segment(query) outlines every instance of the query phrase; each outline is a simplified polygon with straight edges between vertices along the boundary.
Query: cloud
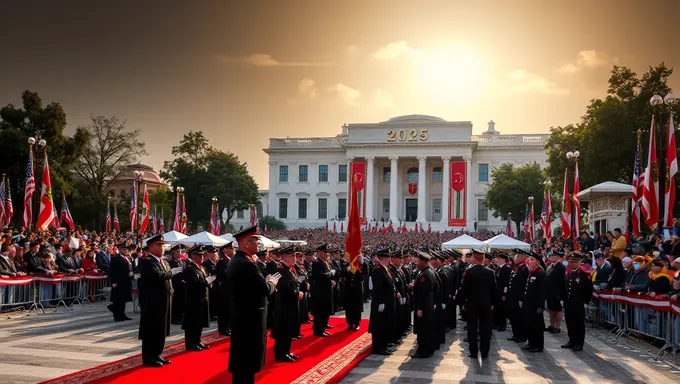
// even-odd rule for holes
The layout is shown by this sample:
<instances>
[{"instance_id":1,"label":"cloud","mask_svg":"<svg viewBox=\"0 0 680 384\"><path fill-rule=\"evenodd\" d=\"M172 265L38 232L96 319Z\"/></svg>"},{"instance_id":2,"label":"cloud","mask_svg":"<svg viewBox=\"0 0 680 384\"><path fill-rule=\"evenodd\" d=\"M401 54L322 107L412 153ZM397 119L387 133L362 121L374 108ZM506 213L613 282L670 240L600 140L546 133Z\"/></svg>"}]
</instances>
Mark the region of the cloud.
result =
<instances>
[{"instance_id":1,"label":"cloud","mask_svg":"<svg viewBox=\"0 0 680 384\"><path fill-rule=\"evenodd\" d=\"M303 95L308 97L311 99L315 99L318 94L315 81L311 79L307 78L303 78L298 84L298 92Z\"/></svg>"},{"instance_id":2,"label":"cloud","mask_svg":"<svg viewBox=\"0 0 680 384\"><path fill-rule=\"evenodd\" d=\"M538 92L546 94L559 95L564 95L569 93L568 89L561 88L555 83L539 75L523 70L516 70L508 76L512 84L511 87L513 91L519 93L534 92Z\"/></svg>"},{"instance_id":3,"label":"cloud","mask_svg":"<svg viewBox=\"0 0 680 384\"><path fill-rule=\"evenodd\" d=\"M386 92L381 89L377 89L373 94L372 100L375 107L380 108L389 108L394 107L395 104L392 95Z\"/></svg>"},{"instance_id":4,"label":"cloud","mask_svg":"<svg viewBox=\"0 0 680 384\"><path fill-rule=\"evenodd\" d=\"M382 47L377 51L373 54L373 58L377 60L392 60L398 57L403 56L418 56L422 54L421 51L411 47L408 44L405 40L399 40L401 41L392 42Z\"/></svg>"},{"instance_id":5,"label":"cloud","mask_svg":"<svg viewBox=\"0 0 680 384\"><path fill-rule=\"evenodd\" d=\"M338 65L337 63L321 62L289 61L291 62L276 60L271 54L261 53L256 53L249 55L240 57L224 56L220 56L220 59L229 63L238 63L246 66L261 67L304 67L327 66L334 66Z\"/></svg>"},{"instance_id":6,"label":"cloud","mask_svg":"<svg viewBox=\"0 0 680 384\"><path fill-rule=\"evenodd\" d=\"M358 89L354 89L342 83L339 83L328 89L332 92L336 94L338 98L346 104L351 106L356 105L358 101L361 97L361 93Z\"/></svg>"},{"instance_id":7,"label":"cloud","mask_svg":"<svg viewBox=\"0 0 680 384\"><path fill-rule=\"evenodd\" d=\"M586 50L578 52L576 62L566 64L557 69L558 72L571 74L580 72L585 69L592 69L610 65L618 62L618 57L610 56L605 53L593 50Z\"/></svg>"}]
</instances>

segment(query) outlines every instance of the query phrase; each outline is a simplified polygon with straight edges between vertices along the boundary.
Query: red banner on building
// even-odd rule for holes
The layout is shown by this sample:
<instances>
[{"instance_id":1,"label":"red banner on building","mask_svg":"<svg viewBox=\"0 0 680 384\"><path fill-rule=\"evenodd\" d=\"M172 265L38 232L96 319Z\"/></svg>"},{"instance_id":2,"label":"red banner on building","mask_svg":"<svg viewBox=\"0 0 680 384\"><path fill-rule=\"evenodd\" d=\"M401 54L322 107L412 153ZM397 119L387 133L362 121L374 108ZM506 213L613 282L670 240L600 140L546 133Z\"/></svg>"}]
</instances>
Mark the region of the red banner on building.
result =
<instances>
[{"instance_id":1,"label":"red banner on building","mask_svg":"<svg viewBox=\"0 0 680 384\"><path fill-rule=\"evenodd\" d=\"M348 196L351 196L351 185L356 175L356 189L358 197L359 210L361 225L365 225L366 223L366 186L367 181L366 178L366 162L352 162L350 165L350 176L348 179Z\"/></svg>"},{"instance_id":2,"label":"red banner on building","mask_svg":"<svg viewBox=\"0 0 680 384\"><path fill-rule=\"evenodd\" d=\"M414 195L417 193L418 189L418 184L414 182L410 182L412 183L408 183L408 191L410 195Z\"/></svg>"},{"instance_id":3,"label":"red banner on building","mask_svg":"<svg viewBox=\"0 0 680 384\"><path fill-rule=\"evenodd\" d=\"M451 181L449 197L449 219L448 217L449 226L454 226L463 227L467 225L466 214L467 216L466 207L467 190L466 185L467 175L466 162L462 161L452 161L450 167L450 183Z\"/></svg>"}]
</instances>

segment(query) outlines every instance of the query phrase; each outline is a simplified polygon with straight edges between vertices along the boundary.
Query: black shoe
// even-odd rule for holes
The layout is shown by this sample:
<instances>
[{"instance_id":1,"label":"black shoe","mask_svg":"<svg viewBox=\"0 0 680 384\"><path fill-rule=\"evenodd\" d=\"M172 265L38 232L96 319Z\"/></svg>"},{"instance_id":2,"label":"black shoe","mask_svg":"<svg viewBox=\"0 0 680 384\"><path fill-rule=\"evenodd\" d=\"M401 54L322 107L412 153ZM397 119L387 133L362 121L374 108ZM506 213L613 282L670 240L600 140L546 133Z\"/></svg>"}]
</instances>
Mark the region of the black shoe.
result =
<instances>
[{"instance_id":1,"label":"black shoe","mask_svg":"<svg viewBox=\"0 0 680 384\"><path fill-rule=\"evenodd\" d=\"M395 347L395 344L393 343L387 343L386 346L387 348L391 348Z\"/></svg>"},{"instance_id":2,"label":"black shoe","mask_svg":"<svg viewBox=\"0 0 680 384\"><path fill-rule=\"evenodd\" d=\"M293 362L294 360L293 358L288 355L283 356L275 357L276 362L277 361L284 362Z\"/></svg>"},{"instance_id":3,"label":"black shoe","mask_svg":"<svg viewBox=\"0 0 680 384\"><path fill-rule=\"evenodd\" d=\"M573 343L570 341L565 344L561 345L561 348L570 349L574 348L575 347Z\"/></svg>"},{"instance_id":4,"label":"black shoe","mask_svg":"<svg viewBox=\"0 0 680 384\"><path fill-rule=\"evenodd\" d=\"M348 325L346 329L346 331L349 331L354 329L354 326L352 325Z\"/></svg>"},{"instance_id":5,"label":"black shoe","mask_svg":"<svg viewBox=\"0 0 680 384\"><path fill-rule=\"evenodd\" d=\"M479 356L478 355L477 353L472 354L474 353L470 352L468 353L468 357L470 357L475 359Z\"/></svg>"},{"instance_id":6,"label":"black shoe","mask_svg":"<svg viewBox=\"0 0 680 384\"><path fill-rule=\"evenodd\" d=\"M357 326L354 326L353 330L355 331L359 331L360 330L360 326L359 325L355 325Z\"/></svg>"},{"instance_id":7,"label":"black shoe","mask_svg":"<svg viewBox=\"0 0 680 384\"><path fill-rule=\"evenodd\" d=\"M123 318L114 318L115 323L116 322L121 322L126 320Z\"/></svg>"},{"instance_id":8,"label":"black shoe","mask_svg":"<svg viewBox=\"0 0 680 384\"><path fill-rule=\"evenodd\" d=\"M503 332L506 331L506 328L502 327L500 327L496 330L499 332Z\"/></svg>"},{"instance_id":9,"label":"black shoe","mask_svg":"<svg viewBox=\"0 0 680 384\"><path fill-rule=\"evenodd\" d=\"M415 353L410 356L413 358L429 358L433 356L433 354L432 353L428 354L420 352L421 351L416 351Z\"/></svg>"},{"instance_id":10,"label":"black shoe","mask_svg":"<svg viewBox=\"0 0 680 384\"><path fill-rule=\"evenodd\" d=\"M482 354L481 357L483 359L487 359L488 358L488 354Z\"/></svg>"},{"instance_id":11,"label":"black shoe","mask_svg":"<svg viewBox=\"0 0 680 384\"><path fill-rule=\"evenodd\" d=\"M534 347L530 349L528 349L529 352L534 353L542 352L543 350L543 348Z\"/></svg>"},{"instance_id":12,"label":"black shoe","mask_svg":"<svg viewBox=\"0 0 680 384\"><path fill-rule=\"evenodd\" d=\"M575 351L581 351L583 350L583 346L579 345L578 346L574 346L573 349Z\"/></svg>"},{"instance_id":13,"label":"black shoe","mask_svg":"<svg viewBox=\"0 0 680 384\"><path fill-rule=\"evenodd\" d=\"M204 350L210 349L210 346L206 345L202 343L198 343L197 346Z\"/></svg>"},{"instance_id":14,"label":"black shoe","mask_svg":"<svg viewBox=\"0 0 680 384\"><path fill-rule=\"evenodd\" d=\"M145 361L144 363L143 361L143 366L148 367L159 368L163 366L164 364L159 361Z\"/></svg>"},{"instance_id":15,"label":"black shoe","mask_svg":"<svg viewBox=\"0 0 680 384\"><path fill-rule=\"evenodd\" d=\"M133 319L131 318L130 318L126 316L121 319L124 321L130 321Z\"/></svg>"},{"instance_id":16,"label":"black shoe","mask_svg":"<svg viewBox=\"0 0 680 384\"><path fill-rule=\"evenodd\" d=\"M552 334L557 334L561 332L562 331L558 328L553 328L548 332Z\"/></svg>"},{"instance_id":17,"label":"black shoe","mask_svg":"<svg viewBox=\"0 0 680 384\"><path fill-rule=\"evenodd\" d=\"M203 350L200 346L196 345L186 346L186 351L198 352Z\"/></svg>"},{"instance_id":18,"label":"black shoe","mask_svg":"<svg viewBox=\"0 0 680 384\"><path fill-rule=\"evenodd\" d=\"M161 357L158 357L157 361L161 362L162 364L167 365L171 364L172 363L168 360Z\"/></svg>"},{"instance_id":19,"label":"black shoe","mask_svg":"<svg viewBox=\"0 0 680 384\"><path fill-rule=\"evenodd\" d=\"M386 349L379 349L374 351L371 353L378 355L388 356L393 354L392 352Z\"/></svg>"},{"instance_id":20,"label":"black shoe","mask_svg":"<svg viewBox=\"0 0 680 384\"><path fill-rule=\"evenodd\" d=\"M526 338L522 339L517 339L517 337L514 341L518 343L522 343L527 342L527 339Z\"/></svg>"},{"instance_id":21,"label":"black shoe","mask_svg":"<svg viewBox=\"0 0 680 384\"><path fill-rule=\"evenodd\" d=\"M466 336L463 340L463 342L469 342L468 338Z\"/></svg>"},{"instance_id":22,"label":"black shoe","mask_svg":"<svg viewBox=\"0 0 680 384\"><path fill-rule=\"evenodd\" d=\"M552 332L554 328L551 326L549 326L545 328L544 331L545 332Z\"/></svg>"},{"instance_id":23,"label":"black shoe","mask_svg":"<svg viewBox=\"0 0 680 384\"><path fill-rule=\"evenodd\" d=\"M510 336L512 337L508 337L507 340L510 341L515 341L519 340L514 336Z\"/></svg>"},{"instance_id":24,"label":"black shoe","mask_svg":"<svg viewBox=\"0 0 680 384\"><path fill-rule=\"evenodd\" d=\"M529 350L534 349L534 347L528 344L520 347L520 348L524 350Z\"/></svg>"},{"instance_id":25,"label":"black shoe","mask_svg":"<svg viewBox=\"0 0 680 384\"><path fill-rule=\"evenodd\" d=\"M335 327L328 324L325 326L325 329L332 329Z\"/></svg>"},{"instance_id":26,"label":"black shoe","mask_svg":"<svg viewBox=\"0 0 680 384\"><path fill-rule=\"evenodd\" d=\"M182 321L180 320L175 320L170 322L172 323L170 324L175 325L181 325L182 323Z\"/></svg>"},{"instance_id":27,"label":"black shoe","mask_svg":"<svg viewBox=\"0 0 680 384\"><path fill-rule=\"evenodd\" d=\"M331 335L328 333L324 332L321 334L315 334L315 336L322 337L328 337Z\"/></svg>"},{"instance_id":28,"label":"black shoe","mask_svg":"<svg viewBox=\"0 0 680 384\"><path fill-rule=\"evenodd\" d=\"M291 353L289 354L287 355L295 360L298 360L299 358L299 356Z\"/></svg>"}]
</instances>

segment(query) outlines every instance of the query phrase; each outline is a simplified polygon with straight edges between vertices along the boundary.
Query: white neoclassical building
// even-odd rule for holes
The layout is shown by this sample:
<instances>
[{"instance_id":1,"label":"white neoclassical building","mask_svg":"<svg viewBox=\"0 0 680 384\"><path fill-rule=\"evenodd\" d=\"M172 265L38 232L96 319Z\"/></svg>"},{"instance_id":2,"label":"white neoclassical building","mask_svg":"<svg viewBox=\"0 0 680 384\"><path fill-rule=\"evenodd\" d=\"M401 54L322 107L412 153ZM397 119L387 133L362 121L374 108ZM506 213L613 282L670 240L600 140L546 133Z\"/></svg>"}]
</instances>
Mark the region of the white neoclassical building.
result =
<instances>
[{"instance_id":1,"label":"white neoclassical building","mask_svg":"<svg viewBox=\"0 0 680 384\"><path fill-rule=\"evenodd\" d=\"M478 229L498 230L505 228L505 223L492 216L485 203L485 189L491 178L491 170L505 163L520 165L536 162L545 167L547 158L544 145L549 134L499 134L493 121L488 123L488 129L480 135L472 135L473 122L465 121L454 122L431 116L419 115L399 116L379 123L344 124L341 133L334 137L294 138L272 138L265 151L269 156L269 190L263 191L258 214L274 216L284 221L288 228L334 226L345 226L348 207L349 181L356 172L362 185L359 201L361 216L368 224L403 223L410 229L418 222L434 230L457 229L473 230L476 222ZM249 223L249 211L236 213L231 223L237 228Z\"/></svg>"}]
</instances>

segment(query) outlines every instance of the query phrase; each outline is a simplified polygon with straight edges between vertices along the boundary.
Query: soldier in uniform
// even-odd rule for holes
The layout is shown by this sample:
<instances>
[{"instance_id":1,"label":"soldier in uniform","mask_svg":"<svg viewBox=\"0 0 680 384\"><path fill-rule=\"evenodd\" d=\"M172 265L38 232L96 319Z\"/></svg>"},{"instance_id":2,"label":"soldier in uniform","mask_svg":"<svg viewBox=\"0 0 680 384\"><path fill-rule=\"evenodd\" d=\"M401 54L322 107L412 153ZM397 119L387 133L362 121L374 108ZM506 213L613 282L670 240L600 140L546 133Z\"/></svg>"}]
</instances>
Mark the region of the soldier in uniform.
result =
<instances>
[{"instance_id":1,"label":"soldier in uniform","mask_svg":"<svg viewBox=\"0 0 680 384\"><path fill-rule=\"evenodd\" d=\"M132 319L125 315L125 309L126 303L132 301L132 294L131 287L133 272L127 244L118 244L119 254L112 256L109 271L109 277L111 280L111 302L110 309L116 322L130 320Z\"/></svg>"},{"instance_id":2,"label":"soldier in uniform","mask_svg":"<svg viewBox=\"0 0 680 384\"><path fill-rule=\"evenodd\" d=\"M569 341L560 347L565 348L570 348L576 351L582 351L585 338L585 316L586 318L585 306L590 302L593 292L593 286L586 272L581 269L580 262L581 259L579 255L574 254L569 257L569 262L566 279L566 290L564 298L564 307L567 330Z\"/></svg>"},{"instance_id":3,"label":"soldier in uniform","mask_svg":"<svg viewBox=\"0 0 680 384\"><path fill-rule=\"evenodd\" d=\"M401 269L402 259L402 251L392 252L388 267L393 279L396 291L400 297L396 299L395 312L395 322L394 333L390 341L395 344L401 344L402 339L407 328L407 322L410 317L410 311L408 310L407 299L407 290L408 288L406 279Z\"/></svg>"},{"instance_id":4,"label":"soldier in uniform","mask_svg":"<svg viewBox=\"0 0 680 384\"><path fill-rule=\"evenodd\" d=\"M494 272L488 268L483 266L485 256L485 252L480 250L473 250L472 266L465 271L463 282L460 293L466 311L467 321L467 331L470 351L469 356L476 359L480 352L482 359L487 359L490 347L492 319L492 312L496 298L496 286ZM479 335L479 346L478 343L478 333Z\"/></svg>"},{"instance_id":5,"label":"soldier in uniform","mask_svg":"<svg viewBox=\"0 0 680 384\"><path fill-rule=\"evenodd\" d=\"M234 237L239 245L239 249L229 263L227 270L227 280L229 288L231 312L231 325L232 333L230 342L229 361L228 371L233 374L232 379L233 384L255 384L255 374L263 369L266 352L266 313L267 296L274 294L280 275L276 274L265 277L257 266L253 257L257 254L259 237L257 233L257 226L252 226L235 234Z\"/></svg>"},{"instance_id":6,"label":"soldier in uniform","mask_svg":"<svg viewBox=\"0 0 680 384\"><path fill-rule=\"evenodd\" d=\"M280 259L281 256L280 249L269 253L268 255L268 259L265 264L266 275L275 274L281 266ZM267 328L272 330L274 322L274 312L276 305L276 301L277 295L272 295L268 297L267 316Z\"/></svg>"},{"instance_id":7,"label":"soldier in uniform","mask_svg":"<svg viewBox=\"0 0 680 384\"><path fill-rule=\"evenodd\" d=\"M525 263L527 252L516 248L515 252L513 269L510 276L510 281L508 285L507 306L508 315L512 329L512 336L507 339L519 343L526 342L526 325L519 304L523 299L526 289L526 283L529 271Z\"/></svg>"},{"instance_id":8,"label":"soldier in uniform","mask_svg":"<svg viewBox=\"0 0 680 384\"><path fill-rule=\"evenodd\" d=\"M519 305L522 310L524 321L526 325L527 345L523 348L531 352L542 352L544 347L544 323L543 314L545 302L545 294L546 286L544 269L541 266L540 257L532 254L526 260L529 271L525 284L525 293Z\"/></svg>"},{"instance_id":9,"label":"soldier in uniform","mask_svg":"<svg viewBox=\"0 0 680 384\"><path fill-rule=\"evenodd\" d=\"M561 252L555 250L550 257L551 262L546 271L546 299L547 307L550 323L546 330L551 333L560 333L562 318L562 305L560 302L564 300L565 282L565 275L566 269L563 263Z\"/></svg>"},{"instance_id":10,"label":"soldier in uniform","mask_svg":"<svg viewBox=\"0 0 680 384\"><path fill-rule=\"evenodd\" d=\"M367 257L365 261L366 265L364 276L364 303L368 303L372 296L372 290L369 284L370 277L374 269L373 261L371 257Z\"/></svg>"},{"instance_id":11,"label":"soldier in uniform","mask_svg":"<svg viewBox=\"0 0 680 384\"><path fill-rule=\"evenodd\" d=\"M303 298L303 294L299 289L300 285L295 267L295 259L293 246L288 246L273 252L279 255L281 262L277 271L281 276L277 286L274 314L274 322L271 334L275 340L274 348L275 360L283 362L292 362L300 358L296 355L291 353L291 347L292 339L300 334L299 307L299 301Z\"/></svg>"},{"instance_id":12,"label":"soldier in uniform","mask_svg":"<svg viewBox=\"0 0 680 384\"><path fill-rule=\"evenodd\" d=\"M458 278L459 277L458 270L458 266L456 258L461 254L454 250L446 250L444 253L447 259L447 262L445 266L448 270L449 279L448 296L446 302L447 306L445 310L446 318L445 324L447 331L457 328L457 317L456 304L458 290L460 286Z\"/></svg>"},{"instance_id":13,"label":"soldier in uniform","mask_svg":"<svg viewBox=\"0 0 680 384\"><path fill-rule=\"evenodd\" d=\"M219 305L218 312L218 331L220 335L227 336L231 336L230 316L229 287L227 273L228 265L235 252L234 242L229 242L220 249L221 253L221 257L216 264L215 273L217 280L214 284L217 284L217 289Z\"/></svg>"},{"instance_id":14,"label":"soldier in uniform","mask_svg":"<svg viewBox=\"0 0 680 384\"><path fill-rule=\"evenodd\" d=\"M386 266L390 264L390 251L387 249L377 251L374 262L375 268L370 278L369 282L373 290L373 298L371 304L371 309L368 332L372 334L372 353L380 355L391 355L394 350L388 344L394 334L395 322L395 308L397 291L396 290L392 274Z\"/></svg>"},{"instance_id":15,"label":"soldier in uniform","mask_svg":"<svg viewBox=\"0 0 680 384\"><path fill-rule=\"evenodd\" d=\"M182 328L185 332L185 347L187 351L201 351L210 348L201 342L202 329L210 325L209 305L208 290L215 277L208 278L201 265L204 260L205 248L201 245L197 245L187 250L189 257L186 267L182 273L184 282L185 304L186 312L183 318L182 324Z\"/></svg>"},{"instance_id":16,"label":"soldier in uniform","mask_svg":"<svg viewBox=\"0 0 680 384\"><path fill-rule=\"evenodd\" d=\"M300 303L299 309L300 311L300 324L306 324L311 322L309 315L310 311L309 304L310 300L309 299L310 284L309 279L309 271L304 264L302 252L298 251L295 252L296 262L295 268L298 276L298 281L300 284L300 291L303 292L303 297ZM298 331L298 338L302 337L301 333Z\"/></svg>"},{"instance_id":17,"label":"soldier in uniform","mask_svg":"<svg viewBox=\"0 0 680 384\"><path fill-rule=\"evenodd\" d=\"M333 327L328 324L329 318L333 312L333 288L336 283L332 278L336 272L332 269L328 260L327 245L323 244L317 248L317 260L312 264L311 275L312 279L311 284L312 310L313 320L313 335L321 337L327 337L331 335L324 330Z\"/></svg>"},{"instance_id":18,"label":"soldier in uniform","mask_svg":"<svg viewBox=\"0 0 680 384\"><path fill-rule=\"evenodd\" d=\"M342 301L341 288L341 273L344 269L344 261L340 257L339 251L335 248L332 248L331 253L330 251L331 257L330 262L331 266L336 272L332 278L335 282L333 289L334 314L344 308Z\"/></svg>"},{"instance_id":19,"label":"soldier in uniform","mask_svg":"<svg viewBox=\"0 0 680 384\"><path fill-rule=\"evenodd\" d=\"M432 261L435 269L439 289L435 301L437 307L435 310L435 315L436 319L435 330L436 338L440 345L446 342L445 334L446 332L446 311L449 293L449 280L448 269L441 265L446 258L439 252L433 252L433 256L437 259Z\"/></svg>"},{"instance_id":20,"label":"soldier in uniform","mask_svg":"<svg viewBox=\"0 0 680 384\"><path fill-rule=\"evenodd\" d=\"M218 260L217 249L213 246L207 246L204 248L205 254L205 259L202 264L203 267L208 276L216 276L216 264ZM213 284L209 289L209 298L210 312L209 316L211 321L216 321L219 311L219 303L218 298L217 286Z\"/></svg>"},{"instance_id":21,"label":"soldier in uniform","mask_svg":"<svg viewBox=\"0 0 680 384\"><path fill-rule=\"evenodd\" d=\"M363 311L363 297L364 263L365 261L363 255L359 255L357 260L358 266L353 273L352 270L351 261L347 263L344 269L340 272L343 280L342 295L348 331L358 331L360 326L361 318L361 314Z\"/></svg>"},{"instance_id":22,"label":"soldier in uniform","mask_svg":"<svg viewBox=\"0 0 680 384\"><path fill-rule=\"evenodd\" d=\"M434 311L435 303L434 299L435 285L435 272L431 269L430 264L431 256L427 253L418 251L417 269L420 271L414 280L413 293L414 314L413 329L417 337L417 351L410 357L417 358L428 358L433 355L437 342L435 338L435 316Z\"/></svg>"},{"instance_id":23,"label":"soldier in uniform","mask_svg":"<svg viewBox=\"0 0 680 384\"><path fill-rule=\"evenodd\" d=\"M171 319L171 324L178 325L182 324L182 319L184 312L184 308L185 298L184 289L183 274L179 273L172 277L173 287L175 291L172 298ZM186 261L182 259L182 245L176 245L171 248L172 256L168 263L171 268L181 268L183 271L186 266Z\"/></svg>"},{"instance_id":24,"label":"soldier in uniform","mask_svg":"<svg viewBox=\"0 0 680 384\"><path fill-rule=\"evenodd\" d=\"M508 313L507 310L507 299L512 269L508 263L510 257L505 253L498 253L496 256L496 263L497 267L495 271L496 287L498 301L494 307L493 315L494 317L494 328L501 332L506 330Z\"/></svg>"}]
</instances>

